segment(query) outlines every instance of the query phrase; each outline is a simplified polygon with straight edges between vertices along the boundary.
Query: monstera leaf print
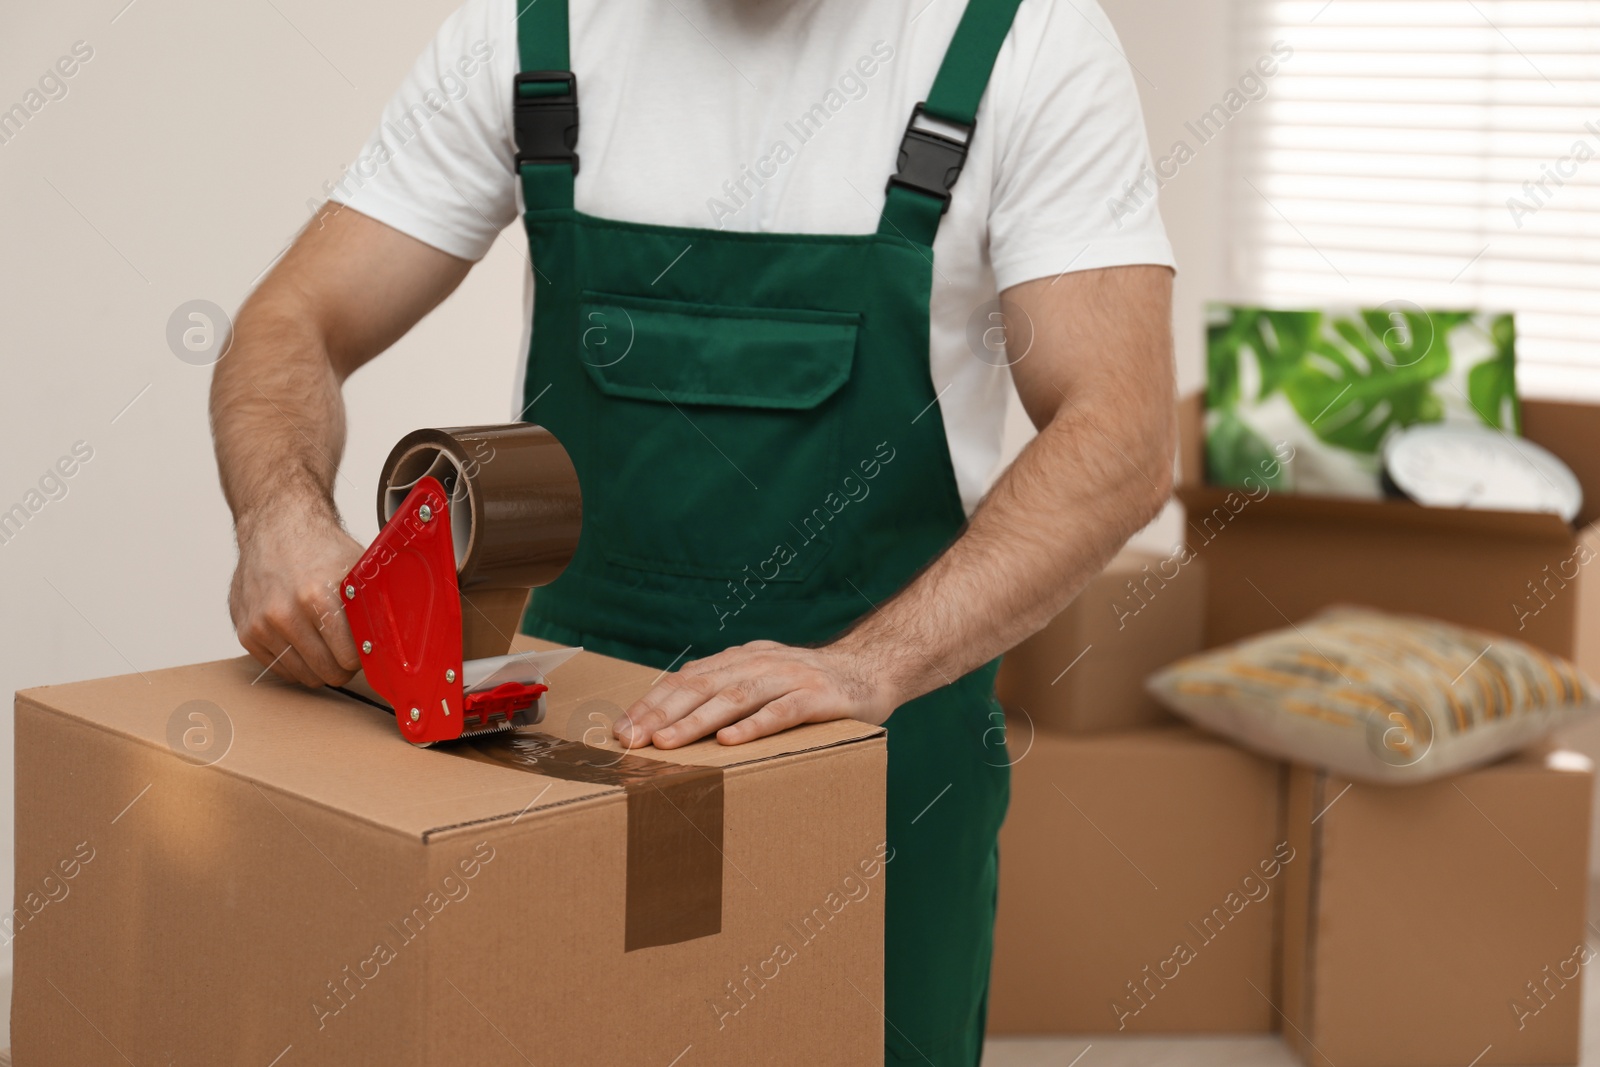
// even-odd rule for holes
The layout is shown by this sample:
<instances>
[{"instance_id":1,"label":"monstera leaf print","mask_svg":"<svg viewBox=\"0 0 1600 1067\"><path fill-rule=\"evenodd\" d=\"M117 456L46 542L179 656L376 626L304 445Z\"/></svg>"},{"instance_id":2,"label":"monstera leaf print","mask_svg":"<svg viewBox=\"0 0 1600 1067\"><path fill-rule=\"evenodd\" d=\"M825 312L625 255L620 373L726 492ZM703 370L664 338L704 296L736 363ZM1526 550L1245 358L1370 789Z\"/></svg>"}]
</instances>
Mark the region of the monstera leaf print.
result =
<instances>
[{"instance_id":1,"label":"monstera leaf print","mask_svg":"<svg viewBox=\"0 0 1600 1067\"><path fill-rule=\"evenodd\" d=\"M1261 383L1256 400L1264 400L1300 371L1306 354L1322 327L1323 315L1320 311L1269 311L1263 312L1257 324L1256 334L1251 341L1261 373Z\"/></svg>"},{"instance_id":2,"label":"monstera leaf print","mask_svg":"<svg viewBox=\"0 0 1600 1067\"><path fill-rule=\"evenodd\" d=\"M1473 367L1468 374L1468 395L1471 406L1485 424L1509 433L1521 434L1520 406L1515 387L1515 333L1512 315L1504 314L1493 317L1490 324L1490 336L1494 346L1494 354L1492 358Z\"/></svg>"},{"instance_id":3,"label":"monstera leaf print","mask_svg":"<svg viewBox=\"0 0 1600 1067\"><path fill-rule=\"evenodd\" d=\"M1250 486L1248 479L1258 480L1274 490L1281 487L1286 473L1267 442L1242 422L1233 411L1221 415L1207 435L1206 444L1207 478L1214 485Z\"/></svg>"},{"instance_id":4,"label":"monstera leaf print","mask_svg":"<svg viewBox=\"0 0 1600 1067\"><path fill-rule=\"evenodd\" d=\"M1240 381L1239 356L1243 341L1261 312L1254 309L1234 309L1224 321L1209 323L1207 329L1207 409L1214 411L1231 412L1240 402Z\"/></svg>"},{"instance_id":5,"label":"monstera leaf print","mask_svg":"<svg viewBox=\"0 0 1600 1067\"><path fill-rule=\"evenodd\" d=\"M1259 371L1260 382L1252 403L1267 398L1299 369L1308 343L1317 333L1322 317L1318 311L1281 311L1239 308L1225 321L1208 327L1208 406L1215 411L1235 407L1242 400L1241 357L1246 350L1253 355Z\"/></svg>"},{"instance_id":6,"label":"monstera leaf print","mask_svg":"<svg viewBox=\"0 0 1600 1067\"><path fill-rule=\"evenodd\" d=\"M1310 341L1302 366L1282 385L1286 396L1307 426L1324 442L1359 453L1374 454L1387 434L1394 429L1442 419L1444 410L1431 384L1450 370L1449 330L1469 315L1464 313L1389 312L1379 309L1330 320L1333 336L1324 331Z\"/></svg>"}]
</instances>

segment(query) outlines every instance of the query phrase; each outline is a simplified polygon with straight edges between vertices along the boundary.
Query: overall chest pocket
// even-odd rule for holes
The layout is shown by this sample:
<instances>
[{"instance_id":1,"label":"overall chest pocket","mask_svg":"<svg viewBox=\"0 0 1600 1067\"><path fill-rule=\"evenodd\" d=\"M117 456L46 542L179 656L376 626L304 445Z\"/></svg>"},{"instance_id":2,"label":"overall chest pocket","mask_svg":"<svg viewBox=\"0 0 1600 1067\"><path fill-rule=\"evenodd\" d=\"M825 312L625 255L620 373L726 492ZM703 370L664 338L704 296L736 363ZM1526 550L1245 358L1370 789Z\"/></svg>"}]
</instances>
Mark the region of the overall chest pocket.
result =
<instances>
[{"instance_id":1,"label":"overall chest pocket","mask_svg":"<svg viewBox=\"0 0 1600 1067\"><path fill-rule=\"evenodd\" d=\"M719 307L585 291L580 309L580 357L595 386L607 398L594 432L599 462L597 532L606 563L635 571L720 582L760 573L763 583L801 583L811 574L835 538L830 496L836 498L841 476L842 390L852 374L859 324L856 313L791 309Z\"/></svg>"}]
</instances>

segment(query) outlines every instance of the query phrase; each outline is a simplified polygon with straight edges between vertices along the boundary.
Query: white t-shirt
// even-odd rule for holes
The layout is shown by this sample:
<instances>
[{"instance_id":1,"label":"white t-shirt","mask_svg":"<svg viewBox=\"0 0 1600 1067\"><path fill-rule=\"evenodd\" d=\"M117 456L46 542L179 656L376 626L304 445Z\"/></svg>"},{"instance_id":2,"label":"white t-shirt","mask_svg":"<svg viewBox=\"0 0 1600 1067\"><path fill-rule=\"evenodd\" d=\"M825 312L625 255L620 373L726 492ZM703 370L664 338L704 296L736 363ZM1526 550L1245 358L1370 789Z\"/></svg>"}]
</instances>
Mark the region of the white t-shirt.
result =
<instances>
[{"instance_id":1,"label":"white t-shirt","mask_svg":"<svg viewBox=\"0 0 1600 1067\"><path fill-rule=\"evenodd\" d=\"M581 126L574 206L591 215L651 224L736 230L866 234L875 231L903 132L915 103L925 98L964 7L960 0L570 0L571 56L579 87ZM1150 187L1129 196L1149 162L1136 88L1109 21L1093 0L1024 0L998 55L965 165L935 242L930 359L958 485L969 514L996 474L1008 397L1006 355L993 350L996 294L1009 286L1062 272L1131 264L1174 264ZM513 162L512 82L519 68L514 0L466 0L425 50L331 198L455 256L477 261L523 209Z\"/></svg>"}]
</instances>

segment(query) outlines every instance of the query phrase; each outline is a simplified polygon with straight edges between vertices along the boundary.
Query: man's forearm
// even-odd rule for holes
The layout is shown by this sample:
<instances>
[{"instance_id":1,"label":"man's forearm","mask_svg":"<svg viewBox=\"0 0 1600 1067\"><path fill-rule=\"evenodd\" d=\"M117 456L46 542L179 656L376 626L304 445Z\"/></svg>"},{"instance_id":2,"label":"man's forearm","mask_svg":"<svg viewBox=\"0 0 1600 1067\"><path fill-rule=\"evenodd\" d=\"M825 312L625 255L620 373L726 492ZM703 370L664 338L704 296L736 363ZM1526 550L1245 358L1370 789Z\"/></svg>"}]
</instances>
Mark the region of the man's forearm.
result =
<instances>
[{"instance_id":1,"label":"man's forearm","mask_svg":"<svg viewBox=\"0 0 1600 1067\"><path fill-rule=\"evenodd\" d=\"M326 343L293 286L283 286L254 295L239 312L232 349L218 365L211 392L211 419L222 488L238 525L248 525L261 507L295 508L335 520L332 489L345 439L345 415L339 380L329 360Z\"/></svg>"},{"instance_id":2,"label":"man's forearm","mask_svg":"<svg viewBox=\"0 0 1600 1067\"><path fill-rule=\"evenodd\" d=\"M358 213L329 204L297 240L238 315L232 350L217 366L211 397L212 424L223 488L237 524L250 524L265 503L277 510L298 509L303 516L335 519L332 491L345 439L345 414L340 388L344 379L399 338L461 283L471 265Z\"/></svg>"},{"instance_id":3,"label":"man's forearm","mask_svg":"<svg viewBox=\"0 0 1600 1067\"><path fill-rule=\"evenodd\" d=\"M1171 454L1157 443L1171 438L1153 430L1136 439L1120 439L1115 427L1101 425L1089 409L1069 407L1043 428L982 501L962 535L910 585L863 620L840 644L875 659L908 699L949 682L1012 648L1058 614L1131 536L1158 515L1171 483Z\"/></svg>"}]
</instances>

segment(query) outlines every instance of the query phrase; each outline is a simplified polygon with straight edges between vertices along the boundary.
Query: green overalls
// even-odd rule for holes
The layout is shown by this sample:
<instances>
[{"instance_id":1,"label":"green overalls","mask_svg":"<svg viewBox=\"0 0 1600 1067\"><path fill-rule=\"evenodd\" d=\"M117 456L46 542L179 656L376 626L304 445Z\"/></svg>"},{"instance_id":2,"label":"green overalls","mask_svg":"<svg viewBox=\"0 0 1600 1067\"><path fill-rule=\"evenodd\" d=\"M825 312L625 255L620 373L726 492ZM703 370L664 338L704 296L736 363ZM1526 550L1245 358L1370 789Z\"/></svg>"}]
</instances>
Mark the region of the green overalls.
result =
<instances>
[{"instance_id":1,"label":"green overalls","mask_svg":"<svg viewBox=\"0 0 1600 1067\"><path fill-rule=\"evenodd\" d=\"M613 221L574 211L578 83L570 71L566 0L519 5L521 67L515 90L518 159L536 287L524 416L552 430L570 452L583 486L584 530L576 556L558 582L534 592L523 627L529 633L662 668L760 638L798 645L826 643L904 585L959 534L965 521L929 369L929 314L934 236L965 153L963 142L908 126L877 234L853 235L724 232ZM886 895L886 1061L973 1065L981 1054L997 877L996 841L1010 789L990 664L898 709L889 720ZM1018 0L970 0L922 111L968 132Z\"/></svg>"}]
</instances>

